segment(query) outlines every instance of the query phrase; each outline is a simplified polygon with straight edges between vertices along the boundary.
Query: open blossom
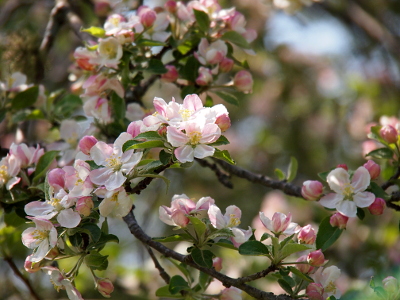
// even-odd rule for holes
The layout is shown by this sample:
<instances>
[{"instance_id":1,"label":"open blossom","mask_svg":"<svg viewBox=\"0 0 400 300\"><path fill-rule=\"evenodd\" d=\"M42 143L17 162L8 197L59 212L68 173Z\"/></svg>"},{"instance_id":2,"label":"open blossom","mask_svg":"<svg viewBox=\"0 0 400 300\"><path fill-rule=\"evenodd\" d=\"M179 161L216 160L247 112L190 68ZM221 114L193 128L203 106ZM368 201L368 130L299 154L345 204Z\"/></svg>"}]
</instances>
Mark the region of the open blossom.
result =
<instances>
[{"instance_id":1,"label":"open blossom","mask_svg":"<svg viewBox=\"0 0 400 300\"><path fill-rule=\"evenodd\" d=\"M50 266L45 266L47 267L43 267L43 268L51 278L52 279L50 279L54 286L57 290L61 289L65 289L69 299L72 300L83 300L83 299L80 293L66 277L58 268Z\"/></svg>"},{"instance_id":2,"label":"open blossom","mask_svg":"<svg viewBox=\"0 0 400 300\"><path fill-rule=\"evenodd\" d=\"M27 218L32 220L35 223L36 227L31 227L26 229L22 234L22 241L25 246L31 249L36 249L36 251L31 255L30 260L32 262L38 262L42 260L46 255L49 250L56 246L57 242L57 232L55 228L52 223L48 220L39 218L27 217Z\"/></svg>"},{"instance_id":3,"label":"open blossom","mask_svg":"<svg viewBox=\"0 0 400 300\"><path fill-rule=\"evenodd\" d=\"M156 14L156 18L153 23L151 27L143 33L143 36L148 39L154 40L155 41L164 42L168 39L171 34L170 32L166 31L166 30L170 23L169 20L167 13L163 12Z\"/></svg>"},{"instance_id":4,"label":"open blossom","mask_svg":"<svg viewBox=\"0 0 400 300\"><path fill-rule=\"evenodd\" d=\"M94 117L99 122L103 124L107 124L111 122L112 121L111 114L111 109L106 98L103 98L96 96L88 98L83 106L83 109L86 115L90 117Z\"/></svg>"},{"instance_id":5,"label":"open blossom","mask_svg":"<svg viewBox=\"0 0 400 300\"><path fill-rule=\"evenodd\" d=\"M321 198L320 201L321 205L331 209L336 208L338 212L348 217L355 217L357 212L357 207L368 207L374 202L375 198L374 194L365 191L370 183L370 175L368 171L365 167L359 167L355 172L351 180L348 172L342 168L337 168L331 171L327 177L327 181L330 187L335 193L331 193Z\"/></svg>"},{"instance_id":6,"label":"open blossom","mask_svg":"<svg viewBox=\"0 0 400 300\"><path fill-rule=\"evenodd\" d=\"M290 235L295 233L299 231L300 229L297 223L295 223L291 222L291 217L292 219L290 212L287 216L284 214L279 212L275 212L271 220L269 218L265 216L263 212L260 212L259 215L260 219L264 226L276 235L284 234L286 235Z\"/></svg>"},{"instance_id":7,"label":"open blossom","mask_svg":"<svg viewBox=\"0 0 400 300\"><path fill-rule=\"evenodd\" d=\"M4 185L5 186L7 190L11 190L15 185L21 181L21 178L17 176L20 171L21 163L21 161L14 155L7 154L7 156L2 158L0 162L0 187L1 189Z\"/></svg>"},{"instance_id":8,"label":"open blossom","mask_svg":"<svg viewBox=\"0 0 400 300\"><path fill-rule=\"evenodd\" d=\"M122 47L118 40L114 37L108 37L100 40L97 51L98 52L98 56L94 58L89 59L89 63L95 64L112 68L117 68L123 53Z\"/></svg>"},{"instance_id":9,"label":"open blossom","mask_svg":"<svg viewBox=\"0 0 400 300\"><path fill-rule=\"evenodd\" d=\"M208 211L208 215L211 223L215 228L219 229L235 227L239 225L240 223L241 214L241 210L236 206L235 205L231 205L226 208L226 213L223 215L221 211L215 204L211 205Z\"/></svg>"},{"instance_id":10,"label":"open blossom","mask_svg":"<svg viewBox=\"0 0 400 300\"><path fill-rule=\"evenodd\" d=\"M33 164L37 164L40 158L44 153L44 148L40 148L38 144L36 148L32 147L28 147L27 145L23 143L21 144L17 144L13 143L10 147L10 154L14 155L20 160L21 164L21 168L26 168L33 165Z\"/></svg>"},{"instance_id":11,"label":"open blossom","mask_svg":"<svg viewBox=\"0 0 400 300\"><path fill-rule=\"evenodd\" d=\"M127 133L121 133L114 143L113 147L101 141L100 141L93 146L90 151L91 156L96 164L103 167L91 171L89 176L92 182L98 185L104 185L108 191L114 190L122 186L126 179L126 177L141 160L143 153L141 152L134 153L134 150L122 151L122 145L133 137Z\"/></svg>"},{"instance_id":12,"label":"open blossom","mask_svg":"<svg viewBox=\"0 0 400 300\"><path fill-rule=\"evenodd\" d=\"M218 40L210 44L206 38L202 38L199 44L198 52L195 52L195 56L202 65L214 65L219 63L226 57L228 50L227 46L224 41L220 40Z\"/></svg>"},{"instance_id":13,"label":"open blossom","mask_svg":"<svg viewBox=\"0 0 400 300\"><path fill-rule=\"evenodd\" d=\"M323 288L323 298L321 299L325 299L333 295L335 298L339 299L341 295L341 294L340 290L336 287L335 282L339 277L340 275L340 269L335 266L329 266L331 267L323 268L319 268L314 274L310 275L314 280L315 283L320 284Z\"/></svg>"},{"instance_id":14,"label":"open blossom","mask_svg":"<svg viewBox=\"0 0 400 300\"><path fill-rule=\"evenodd\" d=\"M12 75L7 78L6 82L0 82L0 91L16 92L20 92L23 91L32 86L32 84L28 85L26 83L27 79L26 75L19 72L14 72Z\"/></svg>"},{"instance_id":15,"label":"open blossom","mask_svg":"<svg viewBox=\"0 0 400 300\"><path fill-rule=\"evenodd\" d=\"M95 193L100 197L105 198L101 202L99 206L99 211L101 216L106 217L110 216L119 217L123 217L127 215L132 208L133 202L131 196L127 194L123 186L116 189L109 191L103 188L98 189Z\"/></svg>"},{"instance_id":16,"label":"open blossom","mask_svg":"<svg viewBox=\"0 0 400 300\"><path fill-rule=\"evenodd\" d=\"M198 71L199 75L196 79L196 84L202 86L210 84L213 80L213 78L211 70L209 68L201 67L200 67Z\"/></svg>"}]
</instances>

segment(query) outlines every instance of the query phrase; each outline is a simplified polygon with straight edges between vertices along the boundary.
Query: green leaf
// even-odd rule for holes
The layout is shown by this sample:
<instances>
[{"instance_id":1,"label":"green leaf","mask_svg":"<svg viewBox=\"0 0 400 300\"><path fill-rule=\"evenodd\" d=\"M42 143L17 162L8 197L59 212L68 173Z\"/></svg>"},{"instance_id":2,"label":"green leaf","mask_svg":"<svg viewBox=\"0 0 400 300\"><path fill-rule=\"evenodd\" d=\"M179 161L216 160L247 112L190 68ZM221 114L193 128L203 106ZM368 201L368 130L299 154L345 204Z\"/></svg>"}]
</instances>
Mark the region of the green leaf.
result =
<instances>
[{"instance_id":1,"label":"green leaf","mask_svg":"<svg viewBox=\"0 0 400 300\"><path fill-rule=\"evenodd\" d=\"M53 161L57 156L59 152L60 151L48 151L40 158L37 164L35 172L34 171L33 185L35 185L38 183L39 179L45 176L48 169L53 162Z\"/></svg>"},{"instance_id":2,"label":"green leaf","mask_svg":"<svg viewBox=\"0 0 400 300\"><path fill-rule=\"evenodd\" d=\"M233 165L235 164L235 162L231 157L228 151L226 150L220 151L222 150L216 149L215 150L213 157L223 160Z\"/></svg>"},{"instance_id":3,"label":"green leaf","mask_svg":"<svg viewBox=\"0 0 400 300\"><path fill-rule=\"evenodd\" d=\"M132 145L125 149L125 151L133 149L147 149L164 147L164 143L163 141L159 141L156 140L152 141L148 141L136 143ZM127 143L131 141L126 142ZM136 142L134 141L133 141L131 142Z\"/></svg>"},{"instance_id":4,"label":"green leaf","mask_svg":"<svg viewBox=\"0 0 400 300\"><path fill-rule=\"evenodd\" d=\"M249 44L245 38L242 35L235 31L228 31L221 37L223 41L224 40L230 42L240 47L245 49L249 49L251 48Z\"/></svg>"},{"instance_id":5,"label":"green leaf","mask_svg":"<svg viewBox=\"0 0 400 300\"><path fill-rule=\"evenodd\" d=\"M139 140L143 139L150 140L161 140L163 139L157 131L148 131L143 133L142 133L133 138L135 139L133 140Z\"/></svg>"},{"instance_id":6,"label":"green leaf","mask_svg":"<svg viewBox=\"0 0 400 300\"><path fill-rule=\"evenodd\" d=\"M373 194L378 198L382 198L387 200L389 196L376 182L370 182L370 189Z\"/></svg>"},{"instance_id":7,"label":"green leaf","mask_svg":"<svg viewBox=\"0 0 400 300\"><path fill-rule=\"evenodd\" d=\"M278 168L277 167L274 171L275 175L280 181L285 180L286 176L284 172Z\"/></svg>"},{"instance_id":8,"label":"green leaf","mask_svg":"<svg viewBox=\"0 0 400 300\"><path fill-rule=\"evenodd\" d=\"M394 154L392 150L388 148L384 147L386 148L380 148L372 151L365 155L367 157L369 156L374 158L383 159L392 159Z\"/></svg>"},{"instance_id":9,"label":"green leaf","mask_svg":"<svg viewBox=\"0 0 400 300\"><path fill-rule=\"evenodd\" d=\"M232 232L232 230L228 228L223 228L218 230L217 230L208 235L208 239L213 239L219 237L232 237L235 235Z\"/></svg>"},{"instance_id":10,"label":"green leaf","mask_svg":"<svg viewBox=\"0 0 400 300\"><path fill-rule=\"evenodd\" d=\"M194 248L190 254L194 262L200 266L206 267L207 268L211 268L213 264L213 260L214 255L211 251L207 250L202 250L198 248Z\"/></svg>"},{"instance_id":11,"label":"green leaf","mask_svg":"<svg viewBox=\"0 0 400 300\"><path fill-rule=\"evenodd\" d=\"M171 294L170 290L169 292L169 287L168 285L160 288L156 291L155 295L160 298L171 298L180 299L184 299L184 296L180 295L181 294L175 295Z\"/></svg>"},{"instance_id":12,"label":"green leaf","mask_svg":"<svg viewBox=\"0 0 400 300\"><path fill-rule=\"evenodd\" d=\"M84 224L79 227L83 229L91 236L91 237L94 242L100 241L99 240L100 238L102 233L100 228L95 224L91 223L84 223Z\"/></svg>"},{"instance_id":13,"label":"green leaf","mask_svg":"<svg viewBox=\"0 0 400 300\"><path fill-rule=\"evenodd\" d=\"M297 268L292 266L288 266L288 269L294 274L301 279L309 282L313 282L313 279L307 275L298 270Z\"/></svg>"},{"instance_id":14,"label":"green leaf","mask_svg":"<svg viewBox=\"0 0 400 300\"><path fill-rule=\"evenodd\" d=\"M126 110L125 100L119 96L116 92L113 92L111 98L111 103L113 114L113 119L118 123L124 124L123 119L124 121Z\"/></svg>"},{"instance_id":15,"label":"green leaf","mask_svg":"<svg viewBox=\"0 0 400 300\"><path fill-rule=\"evenodd\" d=\"M167 44L163 42L155 41L147 39L140 39L136 41L135 42L137 46L149 47L162 46L166 46Z\"/></svg>"},{"instance_id":16,"label":"green leaf","mask_svg":"<svg viewBox=\"0 0 400 300\"><path fill-rule=\"evenodd\" d=\"M239 104L239 102L237 98L232 94L226 93L227 92L217 91L213 92L225 101L236 106L240 105Z\"/></svg>"},{"instance_id":17,"label":"green leaf","mask_svg":"<svg viewBox=\"0 0 400 300\"><path fill-rule=\"evenodd\" d=\"M39 93L39 88L38 86L34 86L30 88L17 94L12 101L11 106L12 110L21 110L28 107L32 106L36 101L38 97Z\"/></svg>"},{"instance_id":18,"label":"green leaf","mask_svg":"<svg viewBox=\"0 0 400 300\"><path fill-rule=\"evenodd\" d=\"M318 173L318 175L323 181L327 181L327 178L328 174L332 171L330 170L331 171L322 172Z\"/></svg>"},{"instance_id":19,"label":"green leaf","mask_svg":"<svg viewBox=\"0 0 400 300\"><path fill-rule=\"evenodd\" d=\"M210 20L208 14L203 11L193 9L194 14L196 19L196 21L200 29L201 30L206 33L209 31L210 27Z\"/></svg>"},{"instance_id":20,"label":"green leaf","mask_svg":"<svg viewBox=\"0 0 400 300\"><path fill-rule=\"evenodd\" d=\"M288 171L287 181L290 182L294 180L297 174L298 167L298 163L296 159L297 158L291 157L291 159L290 163L288 167Z\"/></svg>"},{"instance_id":21,"label":"green leaf","mask_svg":"<svg viewBox=\"0 0 400 300\"><path fill-rule=\"evenodd\" d=\"M155 241L163 243L168 242L188 241L192 241L192 237L189 234L183 233L179 234L177 234L165 237L153 237L152 239Z\"/></svg>"},{"instance_id":22,"label":"green leaf","mask_svg":"<svg viewBox=\"0 0 400 300\"><path fill-rule=\"evenodd\" d=\"M324 251L334 243L340 236L343 230L338 228L339 227L332 227L330 223L330 217L325 217L320 224L316 239L316 249L320 249Z\"/></svg>"},{"instance_id":23,"label":"green leaf","mask_svg":"<svg viewBox=\"0 0 400 300\"><path fill-rule=\"evenodd\" d=\"M103 231L98 241L90 244L88 247L89 250L96 250L100 251L106 244L110 242L119 243L119 241L118 237L112 234L105 234Z\"/></svg>"},{"instance_id":24,"label":"green leaf","mask_svg":"<svg viewBox=\"0 0 400 300\"><path fill-rule=\"evenodd\" d=\"M293 293L292 289L289 283L287 282L283 279L278 279L278 282L279 284L285 291L286 292L290 295L294 294Z\"/></svg>"},{"instance_id":25,"label":"green leaf","mask_svg":"<svg viewBox=\"0 0 400 300\"><path fill-rule=\"evenodd\" d=\"M159 158L163 165L166 165L170 163L172 156L172 154L168 153L164 150L161 150L159 154Z\"/></svg>"},{"instance_id":26,"label":"green leaf","mask_svg":"<svg viewBox=\"0 0 400 300\"><path fill-rule=\"evenodd\" d=\"M145 172L146 173L151 172L163 165L160 161L156 160L158 161L152 161L149 163L143 166L145 167L141 168L141 172Z\"/></svg>"},{"instance_id":27,"label":"green leaf","mask_svg":"<svg viewBox=\"0 0 400 300\"><path fill-rule=\"evenodd\" d=\"M225 136L221 135L218 139L218 140L213 143L207 145L214 147L222 145L226 145L231 143L229 141Z\"/></svg>"},{"instance_id":28,"label":"green leaf","mask_svg":"<svg viewBox=\"0 0 400 300\"><path fill-rule=\"evenodd\" d=\"M263 233L263 235L261 237L260 241L263 241L267 239L272 237L273 236L267 233Z\"/></svg>"},{"instance_id":29,"label":"green leaf","mask_svg":"<svg viewBox=\"0 0 400 300\"><path fill-rule=\"evenodd\" d=\"M253 240L251 240L244 243L239 246L239 253L242 255L260 256L264 256L269 254L269 251L266 245L259 241Z\"/></svg>"},{"instance_id":30,"label":"green leaf","mask_svg":"<svg viewBox=\"0 0 400 300\"><path fill-rule=\"evenodd\" d=\"M224 239L220 239L219 241L214 243L213 245L216 245L221 247L230 249L237 250L237 249L230 240Z\"/></svg>"},{"instance_id":31,"label":"green leaf","mask_svg":"<svg viewBox=\"0 0 400 300\"><path fill-rule=\"evenodd\" d=\"M194 228L195 231L198 237L201 238L203 237L205 232L206 232L207 228L206 224L200 220L200 219L196 217L188 216L189 219Z\"/></svg>"},{"instance_id":32,"label":"green leaf","mask_svg":"<svg viewBox=\"0 0 400 300\"><path fill-rule=\"evenodd\" d=\"M169 286L169 290L171 294L176 294L181 291L184 290L189 290L189 286L188 284L183 277L179 275L174 275L170 280Z\"/></svg>"},{"instance_id":33,"label":"green leaf","mask_svg":"<svg viewBox=\"0 0 400 300\"><path fill-rule=\"evenodd\" d=\"M73 112L82 107L83 104L81 99L78 95L68 94L55 103L54 108L54 113L57 117L61 119L65 119L70 118Z\"/></svg>"},{"instance_id":34,"label":"green leaf","mask_svg":"<svg viewBox=\"0 0 400 300\"><path fill-rule=\"evenodd\" d=\"M357 214L356 214L359 219L362 220L365 218L365 213L363 209L358 207L357 208Z\"/></svg>"},{"instance_id":35,"label":"green leaf","mask_svg":"<svg viewBox=\"0 0 400 300\"><path fill-rule=\"evenodd\" d=\"M86 256L85 257L85 261L86 265L90 267L91 269L100 271L102 270L106 270L108 266L108 255L106 256L104 256L97 252L92 252L92 253Z\"/></svg>"},{"instance_id":36,"label":"green leaf","mask_svg":"<svg viewBox=\"0 0 400 300\"><path fill-rule=\"evenodd\" d=\"M207 274L203 272L200 271L199 274L199 284L201 287L203 291L207 288L209 283L210 283L210 279L211 277Z\"/></svg>"},{"instance_id":37,"label":"green leaf","mask_svg":"<svg viewBox=\"0 0 400 300\"><path fill-rule=\"evenodd\" d=\"M207 95L206 98L204 106L207 107L212 107L214 104L213 100L211 96Z\"/></svg>"},{"instance_id":38,"label":"green leaf","mask_svg":"<svg viewBox=\"0 0 400 300\"><path fill-rule=\"evenodd\" d=\"M312 247L310 245L293 243L288 243L281 248L280 253L280 259L282 260L290 255L301 251L308 250Z\"/></svg>"},{"instance_id":39,"label":"green leaf","mask_svg":"<svg viewBox=\"0 0 400 300\"><path fill-rule=\"evenodd\" d=\"M187 60L185 65L181 68L180 68L179 72L180 78L188 80L194 83L198 75L198 71L200 64L197 59L193 56L190 56Z\"/></svg>"},{"instance_id":40,"label":"green leaf","mask_svg":"<svg viewBox=\"0 0 400 300\"><path fill-rule=\"evenodd\" d=\"M149 62L148 66L146 70L146 71L150 72L154 74L163 74L167 72L168 71L164 65L161 61L162 60L155 59L151 59Z\"/></svg>"},{"instance_id":41,"label":"green leaf","mask_svg":"<svg viewBox=\"0 0 400 300\"><path fill-rule=\"evenodd\" d=\"M105 35L106 31L102 28L100 27L96 27L92 26L89 28L85 29L81 29L82 32L86 32L93 36L98 37L96 38L101 38L105 37Z\"/></svg>"}]
</instances>

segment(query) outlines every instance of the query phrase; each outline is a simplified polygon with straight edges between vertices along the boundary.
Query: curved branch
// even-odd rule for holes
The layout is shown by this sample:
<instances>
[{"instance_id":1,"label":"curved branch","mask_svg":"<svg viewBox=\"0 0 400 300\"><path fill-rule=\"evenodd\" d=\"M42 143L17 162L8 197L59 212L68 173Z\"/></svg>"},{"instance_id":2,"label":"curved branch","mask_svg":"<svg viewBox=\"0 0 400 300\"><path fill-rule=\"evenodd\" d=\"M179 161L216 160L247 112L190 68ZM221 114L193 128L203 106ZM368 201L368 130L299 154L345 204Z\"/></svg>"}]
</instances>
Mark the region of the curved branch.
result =
<instances>
[{"instance_id":1,"label":"curved branch","mask_svg":"<svg viewBox=\"0 0 400 300\"><path fill-rule=\"evenodd\" d=\"M196 161L203 167L207 167L214 171L214 172L217 177L217 178L221 183L222 184L228 188L232 189L233 188L233 184L232 183L230 180L230 176L218 168L217 164L210 163L210 162L204 159L197 159L196 157Z\"/></svg>"},{"instance_id":2,"label":"curved branch","mask_svg":"<svg viewBox=\"0 0 400 300\"><path fill-rule=\"evenodd\" d=\"M169 257L186 264L212 277L217 279L222 282L224 286L228 287L233 286L238 288L245 292L256 299L265 300L294 300L290 296L282 295L277 296L269 292L265 292L246 284L240 279L235 279L218 272L212 268L206 268L198 265L192 260L190 256L185 256L168 248L160 243L153 240L144 232L137 222L132 210L128 215L123 218L131 233L138 239L145 244L161 253L167 257Z\"/></svg>"},{"instance_id":3,"label":"curved branch","mask_svg":"<svg viewBox=\"0 0 400 300\"><path fill-rule=\"evenodd\" d=\"M276 265L270 265L268 268L256 273L246 276L238 278L237 280L244 283L247 282L253 281L257 279L262 278L275 271L279 269Z\"/></svg>"},{"instance_id":4,"label":"curved branch","mask_svg":"<svg viewBox=\"0 0 400 300\"><path fill-rule=\"evenodd\" d=\"M150 256L154 263L155 267L159 270L160 276L168 285L170 281L170 277L169 275L164 269L158 261L153 251L149 246L145 244L145 246Z\"/></svg>"}]
</instances>

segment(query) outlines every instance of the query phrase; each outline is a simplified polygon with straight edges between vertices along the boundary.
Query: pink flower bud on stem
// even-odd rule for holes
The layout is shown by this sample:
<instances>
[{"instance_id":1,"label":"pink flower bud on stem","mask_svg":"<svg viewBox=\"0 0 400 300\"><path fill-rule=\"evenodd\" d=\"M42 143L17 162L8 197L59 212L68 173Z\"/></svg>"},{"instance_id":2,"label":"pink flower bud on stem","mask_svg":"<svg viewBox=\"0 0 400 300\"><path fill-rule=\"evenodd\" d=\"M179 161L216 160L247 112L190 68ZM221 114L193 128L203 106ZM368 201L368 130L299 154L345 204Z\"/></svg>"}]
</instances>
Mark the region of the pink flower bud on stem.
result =
<instances>
[{"instance_id":1,"label":"pink flower bud on stem","mask_svg":"<svg viewBox=\"0 0 400 300\"><path fill-rule=\"evenodd\" d=\"M223 132L230 128L231 124L230 118L229 118L228 114L223 114L219 116L218 116L215 122L221 130Z\"/></svg>"},{"instance_id":2,"label":"pink flower bud on stem","mask_svg":"<svg viewBox=\"0 0 400 300\"><path fill-rule=\"evenodd\" d=\"M348 166L345 164L340 164L336 166L338 167L336 168L342 168L346 170L347 172L348 170Z\"/></svg>"},{"instance_id":3,"label":"pink flower bud on stem","mask_svg":"<svg viewBox=\"0 0 400 300\"><path fill-rule=\"evenodd\" d=\"M338 213L333 214L330 218L330 223L332 227L337 227L340 229L346 229L346 227L349 217L348 217L337 212Z\"/></svg>"},{"instance_id":4,"label":"pink flower bud on stem","mask_svg":"<svg viewBox=\"0 0 400 300\"><path fill-rule=\"evenodd\" d=\"M370 174L371 180L373 180L377 178L380 174L381 170L379 165L373 161L372 160L368 160L363 166L367 169Z\"/></svg>"},{"instance_id":5,"label":"pink flower bud on stem","mask_svg":"<svg viewBox=\"0 0 400 300\"><path fill-rule=\"evenodd\" d=\"M314 269L307 261L307 255L303 255L297 259L296 262L304 262L300 264L296 264L296 268L301 272L305 274L307 274L313 271Z\"/></svg>"},{"instance_id":6,"label":"pink flower bud on stem","mask_svg":"<svg viewBox=\"0 0 400 300\"><path fill-rule=\"evenodd\" d=\"M315 231L312 227L311 225L307 225L301 229L298 234L298 239L300 243L313 245L316 239L316 235Z\"/></svg>"},{"instance_id":7,"label":"pink flower bud on stem","mask_svg":"<svg viewBox=\"0 0 400 300\"><path fill-rule=\"evenodd\" d=\"M324 289L322 285L318 283L311 283L307 286L306 291L306 295L307 295L309 300L324 300L323 293L324 295Z\"/></svg>"},{"instance_id":8,"label":"pink flower bud on stem","mask_svg":"<svg viewBox=\"0 0 400 300\"><path fill-rule=\"evenodd\" d=\"M398 139L398 135L397 131L393 126L389 125L384 125L380 130L380 135L384 140L390 144L395 143L396 143Z\"/></svg>"},{"instance_id":9,"label":"pink flower bud on stem","mask_svg":"<svg viewBox=\"0 0 400 300\"><path fill-rule=\"evenodd\" d=\"M226 57L222 59L222 60L219 64L219 68L220 72L226 73L232 70L234 63L235 62L231 59Z\"/></svg>"},{"instance_id":10,"label":"pink flower bud on stem","mask_svg":"<svg viewBox=\"0 0 400 300\"><path fill-rule=\"evenodd\" d=\"M315 267L319 267L323 265L327 262L325 259L324 255L321 250L321 249L314 251L309 253L307 257L307 261L310 265Z\"/></svg>"},{"instance_id":11,"label":"pink flower bud on stem","mask_svg":"<svg viewBox=\"0 0 400 300\"><path fill-rule=\"evenodd\" d=\"M79 142L78 147L79 145L79 148L84 154L89 155L90 151L90 149L99 141L93 136L84 136Z\"/></svg>"},{"instance_id":12,"label":"pink flower bud on stem","mask_svg":"<svg viewBox=\"0 0 400 300\"><path fill-rule=\"evenodd\" d=\"M383 214L383 212L386 207L386 203L384 199L380 198L376 198L374 202L368 207L368 209L372 215L379 215Z\"/></svg>"},{"instance_id":13,"label":"pink flower bud on stem","mask_svg":"<svg viewBox=\"0 0 400 300\"><path fill-rule=\"evenodd\" d=\"M322 183L318 181L313 181L309 180L304 182L301 191L302 195L305 199L313 201L318 200L321 196L323 192L323 187Z\"/></svg>"},{"instance_id":14,"label":"pink flower bud on stem","mask_svg":"<svg viewBox=\"0 0 400 300\"><path fill-rule=\"evenodd\" d=\"M99 278L97 281L97 288L100 293L103 297L110 298L110 296L114 289L114 287L112 283L109 279L105 278Z\"/></svg>"},{"instance_id":15,"label":"pink flower bud on stem","mask_svg":"<svg viewBox=\"0 0 400 300\"><path fill-rule=\"evenodd\" d=\"M212 82L213 78L212 74L210 69L204 67L200 67L199 70L199 75L196 80L196 84L203 86L207 85Z\"/></svg>"},{"instance_id":16,"label":"pink flower bud on stem","mask_svg":"<svg viewBox=\"0 0 400 300\"><path fill-rule=\"evenodd\" d=\"M38 262L34 263L29 259L33 256L31 255L29 255L26 259L24 265L24 269L29 273L34 273L40 270L41 268L41 262Z\"/></svg>"},{"instance_id":17,"label":"pink flower bud on stem","mask_svg":"<svg viewBox=\"0 0 400 300\"><path fill-rule=\"evenodd\" d=\"M164 8L170 13L175 13L177 9L177 5L176 1L170 0L168 1L164 4Z\"/></svg>"},{"instance_id":18,"label":"pink flower bud on stem","mask_svg":"<svg viewBox=\"0 0 400 300\"><path fill-rule=\"evenodd\" d=\"M140 21L144 27L148 28L152 26L153 26L154 23L157 17L156 12L148 8L144 8L143 10L139 11Z\"/></svg>"},{"instance_id":19,"label":"pink flower bud on stem","mask_svg":"<svg viewBox=\"0 0 400 300\"><path fill-rule=\"evenodd\" d=\"M249 93L252 92L253 83L253 79L251 73L245 70L242 70L235 74L234 79L234 85L236 89L240 91L245 93Z\"/></svg>"}]
</instances>

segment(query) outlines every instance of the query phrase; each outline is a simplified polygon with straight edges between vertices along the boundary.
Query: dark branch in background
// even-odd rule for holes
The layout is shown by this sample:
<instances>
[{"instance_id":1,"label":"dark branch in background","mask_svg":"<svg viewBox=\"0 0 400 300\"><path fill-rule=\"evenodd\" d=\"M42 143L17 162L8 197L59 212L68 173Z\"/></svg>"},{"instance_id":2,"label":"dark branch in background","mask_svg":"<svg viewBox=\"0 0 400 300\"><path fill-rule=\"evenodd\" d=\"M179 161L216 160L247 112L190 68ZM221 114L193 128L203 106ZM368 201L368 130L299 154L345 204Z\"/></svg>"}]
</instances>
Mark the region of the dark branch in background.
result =
<instances>
[{"instance_id":1,"label":"dark branch in background","mask_svg":"<svg viewBox=\"0 0 400 300\"><path fill-rule=\"evenodd\" d=\"M8 264L13 271L14 271L15 275L21 279L27 287L31 295L32 299L37 300L41 300L41 299L33 288L29 280L23 275L15 264L11 257L5 256L4 259Z\"/></svg>"},{"instance_id":2,"label":"dark branch in background","mask_svg":"<svg viewBox=\"0 0 400 300\"><path fill-rule=\"evenodd\" d=\"M31 5L33 2L33 0L9 0L1 7L0 14L0 28L2 28L9 20L13 15L14 11L15 11L21 7L27 5Z\"/></svg>"},{"instance_id":3,"label":"dark branch in background","mask_svg":"<svg viewBox=\"0 0 400 300\"><path fill-rule=\"evenodd\" d=\"M230 175L225 172L224 172L218 168L217 164L213 163L211 163L208 161L204 159L196 159L196 160L202 167L206 167L210 168L214 172L221 184L222 184L228 188L232 189L233 187L233 185L231 181L230 180Z\"/></svg>"},{"instance_id":4,"label":"dark branch in background","mask_svg":"<svg viewBox=\"0 0 400 300\"><path fill-rule=\"evenodd\" d=\"M168 285L170 281L170 277L167 272L166 272L158 261L157 258L152 250L148 245L144 244L150 256L154 263L155 267L159 270L160 276Z\"/></svg>"},{"instance_id":5,"label":"dark branch in background","mask_svg":"<svg viewBox=\"0 0 400 300\"><path fill-rule=\"evenodd\" d=\"M229 287L233 286L238 288L245 292L256 299L265 300L292 300L294 299L287 295L275 295L269 292L265 292L244 283L242 278L235 279L218 272L212 268L206 268L198 265L192 260L190 256L186 256L172 250L158 242L151 239L142 229L137 222L132 210L128 215L123 218L131 233L139 240L145 244L161 253L165 256L176 260L194 268L217 279L222 282L224 286Z\"/></svg>"},{"instance_id":6,"label":"dark branch in background","mask_svg":"<svg viewBox=\"0 0 400 300\"><path fill-rule=\"evenodd\" d=\"M395 182L394 181L398 179L400 175L400 165L397 169L395 174L391 176L389 180L383 184L382 183L381 188L385 190L391 186L395 184Z\"/></svg>"},{"instance_id":7,"label":"dark branch in background","mask_svg":"<svg viewBox=\"0 0 400 300\"><path fill-rule=\"evenodd\" d=\"M279 270L279 268L275 265L270 265L268 268L254 274L238 278L239 281L243 283L253 281L257 279L262 278L275 271Z\"/></svg>"}]
</instances>

